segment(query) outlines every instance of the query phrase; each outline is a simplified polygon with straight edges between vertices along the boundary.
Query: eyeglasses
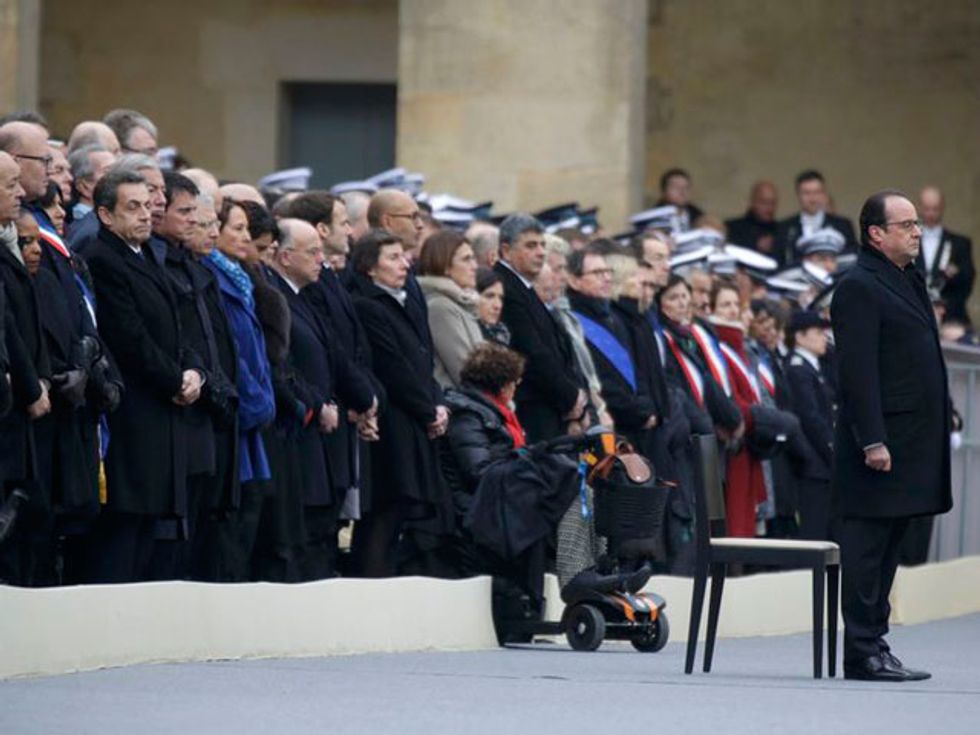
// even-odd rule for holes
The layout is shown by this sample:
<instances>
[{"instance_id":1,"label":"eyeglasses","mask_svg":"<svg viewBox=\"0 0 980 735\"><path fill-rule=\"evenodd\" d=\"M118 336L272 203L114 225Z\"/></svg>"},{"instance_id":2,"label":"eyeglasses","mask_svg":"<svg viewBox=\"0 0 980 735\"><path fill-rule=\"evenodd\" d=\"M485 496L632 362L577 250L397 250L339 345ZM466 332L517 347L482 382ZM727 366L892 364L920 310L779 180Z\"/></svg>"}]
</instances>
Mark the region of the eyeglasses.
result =
<instances>
[{"instance_id":1,"label":"eyeglasses","mask_svg":"<svg viewBox=\"0 0 980 735\"><path fill-rule=\"evenodd\" d=\"M881 227L886 228L889 226L894 225L899 227L904 231L909 232L916 228L923 228L923 220L911 219L900 221L884 222Z\"/></svg>"},{"instance_id":2,"label":"eyeglasses","mask_svg":"<svg viewBox=\"0 0 980 735\"><path fill-rule=\"evenodd\" d=\"M50 167L53 161L53 157L49 154L44 156L37 156L22 154L15 154L14 157L21 159L37 161L43 163L46 168Z\"/></svg>"},{"instance_id":3,"label":"eyeglasses","mask_svg":"<svg viewBox=\"0 0 980 735\"><path fill-rule=\"evenodd\" d=\"M422 216L420 212L416 211L416 212L408 214L409 213L389 213L389 217L400 218L408 218L416 222L422 222Z\"/></svg>"},{"instance_id":4,"label":"eyeglasses","mask_svg":"<svg viewBox=\"0 0 980 735\"><path fill-rule=\"evenodd\" d=\"M596 269L588 271L583 271L582 275L585 276L591 275L595 275L601 278L611 278L614 272L612 268L604 268L600 269Z\"/></svg>"}]
</instances>

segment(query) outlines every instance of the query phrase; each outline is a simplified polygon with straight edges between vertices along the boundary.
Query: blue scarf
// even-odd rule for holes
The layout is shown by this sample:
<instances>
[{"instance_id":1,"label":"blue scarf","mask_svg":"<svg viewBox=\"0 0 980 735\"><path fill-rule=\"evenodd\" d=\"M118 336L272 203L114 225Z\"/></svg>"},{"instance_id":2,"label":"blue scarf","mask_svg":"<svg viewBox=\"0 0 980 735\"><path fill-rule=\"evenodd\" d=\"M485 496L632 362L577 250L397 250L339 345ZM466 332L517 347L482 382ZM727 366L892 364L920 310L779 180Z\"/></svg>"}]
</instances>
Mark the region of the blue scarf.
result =
<instances>
[{"instance_id":1,"label":"blue scarf","mask_svg":"<svg viewBox=\"0 0 980 735\"><path fill-rule=\"evenodd\" d=\"M253 283L240 264L230 259L218 250L214 249L205 257L230 280L241 294L249 309L254 311Z\"/></svg>"}]
</instances>

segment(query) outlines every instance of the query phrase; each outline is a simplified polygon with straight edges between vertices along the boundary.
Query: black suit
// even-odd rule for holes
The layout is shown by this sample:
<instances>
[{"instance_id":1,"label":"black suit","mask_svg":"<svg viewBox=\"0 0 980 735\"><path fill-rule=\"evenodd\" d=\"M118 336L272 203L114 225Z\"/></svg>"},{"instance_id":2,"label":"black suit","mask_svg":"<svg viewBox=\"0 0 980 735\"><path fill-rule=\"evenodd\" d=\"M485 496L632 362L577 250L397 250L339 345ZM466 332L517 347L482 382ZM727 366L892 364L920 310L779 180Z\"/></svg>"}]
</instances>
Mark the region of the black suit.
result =
<instances>
[{"instance_id":1,"label":"black suit","mask_svg":"<svg viewBox=\"0 0 980 735\"><path fill-rule=\"evenodd\" d=\"M729 242L769 255L773 255L777 225L775 220L766 221L760 220L749 210L742 217L725 220L725 225Z\"/></svg>"},{"instance_id":2,"label":"black suit","mask_svg":"<svg viewBox=\"0 0 980 735\"><path fill-rule=\"evenodd\" d=\"M564 416L574 408L579 390L586 388L574 370L575 358L569 339L532 288L528 288L510 268L499 262L493 267L504 283L504 300L502 320L511 332L511 347L525 356L527 360L523 380L515 396L518 416L530 442L552 438L564 434L567 422Z\"/></svg>"},{"instance_id":3,"label":"black suit","mask_svg":"<svg viewBox=\"0 0 980 735\"><path fill-rule=\"evenodd\" d=\"M921 273L911 265L901 270L876 250L862 249L856 266L844 276L836 291L831 310L839 358L840 407L836 429L834 477L835 502L842 518L840 529L843 575L843 608L845 624L845 664L888 650L883 640L890 610L887 598L897 565L900 542L910 517L941 513L951 508L950 445L951 410L945 365L935 322ZM892 463L891 472L879 472L866 467L864 449L879 442L888 447Z\"/></svg>"},{"instance_id":4,"label":"black suit","mask_svg":"<svg viewBox=\"0 0 980 735\"><path fill-rule=\"evenodd\" d=\"M773 255L782 265L787 266L799 261L800 257L796 247L797 242L803 234L801 217L799 213L779 222L776 229L775 248ZM844 253L851 252L857 249L857 242L853 225L849 219L830 213L824 213L823 227L829 227L838 231L845 239Z\"/></svg>"},{"instance_id":5,"label":"black suit","mask_svg":"<svg viewBox=\"0 0 980 735\"><path fill-rule=\"evenodd\" d=\"M107 504L100 522L104 547L100 557L102 565L92 571L94 581L119 582L143 580L147 573L155 521L162 517L185 517L186 509L187 448L185 408L172 402L181 389L184 370L194 369L207 376L199 357L189 347L181 329L177 299L167 275L146 244L137 252L104 227L86 253L96 290L99 330L118 364L127 391L117 411L109 417L110 441L106 462Z\"/></svg>"},{"instance_id":6,"label":"black suit","mask_svg":"<svg viewBox=\"0 0 980 735\"><path fill-rule=\"evenodd\" d=\"M933 262L927 272L924 256L921 250L916 259L916 265L925 276L927 287L939 289L946 304L946 317L970 323L966 310L966 303L972 291L975 274L975 270L972 255L972 242L969 238L943 228L940 239L940 245ZM943 265L954 265L958 272L951 278L946 278Z\"/></svg>"}]
</instances>

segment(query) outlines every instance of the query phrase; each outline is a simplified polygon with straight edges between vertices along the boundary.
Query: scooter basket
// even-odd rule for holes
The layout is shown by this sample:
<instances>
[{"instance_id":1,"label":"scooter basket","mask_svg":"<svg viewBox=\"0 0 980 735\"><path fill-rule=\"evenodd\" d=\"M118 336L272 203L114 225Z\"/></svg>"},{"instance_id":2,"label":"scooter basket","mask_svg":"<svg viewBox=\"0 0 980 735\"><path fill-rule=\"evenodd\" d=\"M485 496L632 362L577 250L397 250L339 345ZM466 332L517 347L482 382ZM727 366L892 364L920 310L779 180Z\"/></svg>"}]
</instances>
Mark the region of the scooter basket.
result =
<instances>
[{"instance_id":1,"label":"scooter basket","mask_svg":"<svg viewBox=\"0 0 980 735\"><path fill-rule=\"evenodd\" d=\"M594 493L595 532L605 537L620 540L649 538L658 534L662 526L669 490L667 486L658 483L646 460L634 454L618 454L608 458L604 466L589 476ZM644 468L637 471L641 462Z\"/></svg>"}]
</instances>

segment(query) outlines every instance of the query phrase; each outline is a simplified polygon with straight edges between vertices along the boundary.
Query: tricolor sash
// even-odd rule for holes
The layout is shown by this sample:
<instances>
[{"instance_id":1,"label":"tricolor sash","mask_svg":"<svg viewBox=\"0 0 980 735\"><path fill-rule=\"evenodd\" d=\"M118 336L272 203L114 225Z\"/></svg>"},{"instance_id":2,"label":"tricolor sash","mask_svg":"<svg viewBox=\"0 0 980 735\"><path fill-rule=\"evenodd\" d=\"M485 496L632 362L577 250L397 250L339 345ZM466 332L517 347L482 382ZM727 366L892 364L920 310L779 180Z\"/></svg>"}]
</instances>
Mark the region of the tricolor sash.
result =
<instances>
[{"instance_id":1,"label":"tricolor sash","mask_svg":"<svg viewBox=\"0 0 980 735\"><path fill-rule=\"evenodd\" d=\"M726 395L730 397L732 393L731 384L725 360L719 348L717 340L701 325L694 323L691 326L691 333L698 345L712 375L723 389Z\"/></svg>"},{"instance_id":2,"label":"tricolor sash","mask_svg":"<svg viewBox=\"0 0 980 735\"><path fill-rule=\"evenodd\" d=\"M607 359L626 381L635 393L637 388L634 365L630 353L611 331L602 325L578 312L572 311L581 325L586 339Z\"/></svg>"},{"instance_id":3,"label":"tricolor sash","mask_svg":"<svg viewBox=\"0 0 980 735\"><path fill-rule=\"evenodd\" d=\"M39 234L42 239L49 244L64 257L70 259L71 256L68 247L57 233L43 226L39 226Z\"/></svg>"},{"instance_id":4,"label":"tricolor sash","mask_svg":"<svg viewBox=\"0 0 980 735\"><path fill-rule=\"evenodd\" d=\"M683 352L670 332L664 331L663 335L672 353L675 357L699 407L704 407L704 389L703 378L698 367L690 357Z\"/></svg>"},{"instance_id":5,"label":"tricolor sash","mask_svg":"<svg viewBox=\"0 0 980 735\"><path fill-rule=\"evenodd\" d=\"M758 364L758 373L761 381L771 396L775 398L776 393L775 378L766 358L760 357Z\"/></svg>"},{"instance_id":6,"label":"tricolor sash","mask_svg":"<svg viewBox=\"0 0 980 735\"><path fill-rule=\"evenodd\" d=\"M731 370L742 377L750 387L753 393L753 401L756 403L761 403L761 394L758 381L749 366L735 350L729 345L723 342L719 342L719 347L727 362Z\"/></svg>"}]
</instances>

